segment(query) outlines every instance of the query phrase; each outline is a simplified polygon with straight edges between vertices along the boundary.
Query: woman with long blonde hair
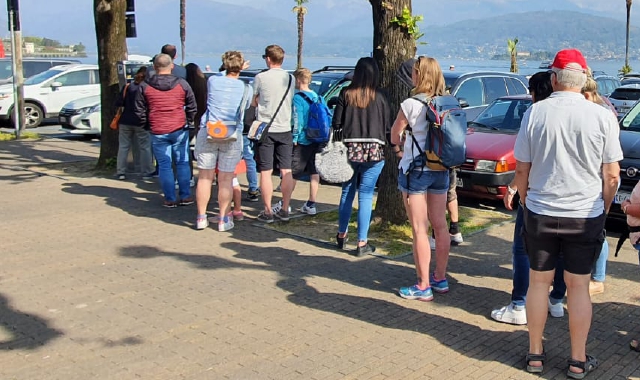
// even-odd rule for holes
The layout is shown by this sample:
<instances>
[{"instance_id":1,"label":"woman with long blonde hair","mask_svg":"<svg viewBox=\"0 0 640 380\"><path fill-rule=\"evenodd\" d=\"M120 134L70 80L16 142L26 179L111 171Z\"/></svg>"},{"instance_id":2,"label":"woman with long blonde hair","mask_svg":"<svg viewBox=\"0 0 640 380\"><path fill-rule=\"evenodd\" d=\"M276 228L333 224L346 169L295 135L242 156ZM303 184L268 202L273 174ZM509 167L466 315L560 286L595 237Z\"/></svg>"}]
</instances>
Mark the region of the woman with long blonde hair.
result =
<instances>
[{"instance_id":1,"label":"woman with long blonde hair","mask_svg":"<svg viewBox=\"0 0 640 380\"><path fill-rule=\"evenodd\" d=\"M413 96L403 101L391 131L391 143L399 146L404 138L403 154L399 166L398 186L402 193L408 217L412 226L413 240L413 254L417 275L416 285L400 288L399 293L401 297L414 300L429 301L433 300L433 291L444 294L449 290L446 274L450 245L450 236L447 228L446 215L447 192L449 187L449 174L447 169L434 170L421 163L424 158L421 153L426 145L428 126L425 101L433 97L445 94L445 82L439 63L433 58L421 56L415 62L412 72L412 81L415 87L412 92ZM434 273L429 273L431 254L428 231L430 224L435 234L436 244L436 264Z\"/></svg>"}]
</instances>

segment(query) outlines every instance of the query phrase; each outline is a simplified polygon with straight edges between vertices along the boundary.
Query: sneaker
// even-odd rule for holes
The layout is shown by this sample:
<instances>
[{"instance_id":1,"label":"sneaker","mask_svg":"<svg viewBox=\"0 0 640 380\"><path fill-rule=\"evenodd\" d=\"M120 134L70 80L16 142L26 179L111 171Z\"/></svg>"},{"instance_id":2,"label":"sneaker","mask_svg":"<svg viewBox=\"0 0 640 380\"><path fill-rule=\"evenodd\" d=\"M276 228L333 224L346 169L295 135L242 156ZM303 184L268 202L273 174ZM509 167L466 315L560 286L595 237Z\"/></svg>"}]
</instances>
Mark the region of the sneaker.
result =
<instances>
[{"instance_id":1,"label":"sneaker","mask_svg":"<svg viewBox=\"0 0 640 380\"><path fill-rule=\"evenodd\" d=\"M357 257L363 257L374 253L376 248L372 245L368 243L366 245L362 246L357 246L355 253Z\"/></svg>"},{"instance_id":2,"label":"sneaker","mask_svg":"<svg viewBox=\"0 0 640 380\"><path fill-rule=\"evenodd\" d=\"M281 220L281 221L285 221L285 222L290 220L289 213L290 212L283 210L285 209L280 209L279 211L274 213L274 216Z\"/></svg>"},{"instance_id":3,"label":"sneaker","mask_svg":"<svg viewBox=\"0 0 640 380\"><path fill-rule=\"evenodd\" d=\"M437 249L436 248L436 242L434 237L432 236L430 236L429 239L430 248L433 250Z\"/></svg>"},{"instance_id":4,"label":"sneaker","mask_svg":"<svg viewBox=\"0 0 640 380\"><path fill-rule=\"evenodd\" d=\"M403 298L411 300L416 300L423 301L427 302L433 300L433 293L431 287L428 287L424 290L419 289L417 285L414 285L410 287L402 287L399 291L399 295Z\"/></svg>"},{"instance_id":5,"label":"sneaker","mask_svg":"<svg viewBox=\"0 0 640 380\"><path fill-rule=\"evenodd\" d=\"M501 322L516 325L526 325L527 323L526 309L524 305L515 305L511 302L509 305L492 311L491 314L491 318L499 322Z\"/></svg>"},{"instance_id":6,"label":"sneaker","mask_svg":"<svg viewBox=\"0 0 640 380\"><path fill-rule=\"evenodd\" d=\"M175 208L179 205L178 204L177 202L169 201L164 201L163 206L167 208Z\"/></svg>"},{"instance_id":7,"label":"sneaker","mask_svg":"<svg viewBox=\"0 0 640 380\"><path fill-rule=\"evenodd\" d=\"M282 209L283 205L282 201L280 201L274 205L272 205L272 213L275 214L276 214ZM288 213L291 213L291 206L289 206L288 209Z\"/></svg>"},{"instance_id":8,"label":"sneaker","mask_svg":"<svg viewBox=\"0 0 640 380\"><path fill-rule=\"evenodd\" d=\"M455 234L450 234L451 241L451 245L459 245L459 244L463 243L463 241L462 234L459 232Z\"/></svg>"},{"instance_id":9,"label":"sneaker","mask_svg":"<svg viewBox=\"0 0 640 380\"><path fill-rule=\"evenodd\" d=\"M253 202L257 202L260 200L260 196L261 194L259 190L254 190L256 191L248 191L246 198L247 201Z\"/></svg>"},{"instance_id":10,"label":"sneaker","mask_svg":"<svg viewBox=\"0 0 640 380\"><path fill-rule=\"evenodd\" d=\"M118 180L125 180L126 178L127 177L123 174L118 174L117 177Z\"/></svg>"},{"instance_id":11,"label":"sneaker","mask_svg":"<svg viewBox=\"0 0 640 380\"><path fill-rule=\"evenodd\" d=\"M589 292L590 296L596 295L599 294L604 293L604 283L602 282L591 280L589 284Z\"/></svg>"},{"instance_id":12,"label":"sneaker","mask_svg":"<svg viewBox=\"0 0 640 380\"><path fill-rule=\"evenodd\" d=\"M190 182L190 187L194 187L196 186L196 182L194 177L191 177Z\"/></svg>"},{"instance_id":13,"label":"sneaker","mask_svg":"<svg viewBox=\"0 0 640 380\"><path fill-rule=\"evenodd\" d=\"M434 289L432 290L438 293L447 293L449 290L448 282L446 278L442 280L438 281L436 281L433 272L430 277L430 286Z\"/></svg>"},{"instance_id":14,"label":"sneaker","mask_svg":"<svg viewBox=\"0 0 640 380\"><path fill-rule=\"evenodd\" d=\"M142 177L143 180L150 180L154 178L153 174L144 174Z\"/></svg>"},{"instance_id":15,"label":"sneaker","mask_svg":"<svg viewBox=\"0 0 640 380\"><path fill-rule=\"evenodd\" d=\"M218 223L220 222L220 218L219 215L217 215L210 218L209 217L210 222L214 223ZM226 217L233 218L233 213L231 212L229 212Z\"/></svg>"},{"instance_id":16,"label":"sneaker","mask_svg":"<svg viewBox=\"0 0 640 380\"><path fill-rule=\"evenodd\" d=\"M302 213L304 213L310 215L315 215L317 212L317 210L315 206L308 207L306 203L298 210Z\"/></svg>"},{"instance_id":17,"label":"sneaker","mask_svg":"<svg viewBox=\"0 0 640 380\"><path fill-rule=\"evenodd\" d=\"M201 230L205 229L209 226L209 222L207 218L206 217L202 218L198 217L196 221L196 230Z\"/></svg>"},{"instance_id":18,"label":"sneaker","mask_svg":"<svg viewBox=\"0 0 640 380\"><path fill-rule=\"evenodd\" d=\"M179 205L182 206L186 206L194 204L194 199L191 197L190 197L180 200Z\"/></svg>"},{"instance_id":19,"label":"sneaker","mask_svg":"<svg viewBox=\"0 0 640 380\"><path fill-rule=\"evenodd\" d=\"M258 215L257 220L266 223L272 223L274 222L274 218L273 214L268 214L264 211L263 211Z\"/></svg>"},{"instance_id":20,"label":"sneaker","mask_svg":"<svg viewBox=\"0 0 640 380\"><path fill-rule=\"evenodd\" d=\"M222 221L218 222L218 230L219 232L223 232L228 231L234 228L234 224L232 219L228 217L226 222Z\"/></svg>"},{"instance_id":21,"label":"sneaker","mask_svg":"<svg viewBox=\"0 0 640 380\"><path fill-rule=\"evenodd\" d=\"M564 306L562 302L560 302L556 304L552 304L550 299L548 302L548 310L551 316L555 318L560 318L564 316Z\"/></svg>"}]
</instances>

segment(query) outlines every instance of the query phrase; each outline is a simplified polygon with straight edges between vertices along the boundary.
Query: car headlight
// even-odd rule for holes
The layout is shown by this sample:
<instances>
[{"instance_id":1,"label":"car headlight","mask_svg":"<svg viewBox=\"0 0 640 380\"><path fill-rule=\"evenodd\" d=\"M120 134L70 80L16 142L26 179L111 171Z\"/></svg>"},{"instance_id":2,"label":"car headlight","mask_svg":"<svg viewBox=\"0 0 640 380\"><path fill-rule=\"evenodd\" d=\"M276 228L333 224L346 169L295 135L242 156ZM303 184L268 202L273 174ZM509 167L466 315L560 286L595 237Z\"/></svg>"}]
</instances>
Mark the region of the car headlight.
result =
<instances>
[{"instance_id":1,"label":"car headlight","mask_svg":"<svg viewBox=\"0 0 640 380\"><path fill-rule=\"evenodd\" d=\"M478 160L476 166L476 171L487 172L494 172L496 168L496 161L482 160Z\"/></svg>"},{"instance_id":2,"label":"car headlight","mask_svg":"<svg viewBox=\"0 0 640 380\"><path fill-rule=\"evenodd\" d=\"M93 107L85 107L78 109L76 112L76 114L82 114L90 112Z\"/></svg>"},{"instance_id":3,"label":"car headlight","mask_svg":"<svg viewBox=\"0 0 640 380\"><path fill-rule=\"evenodd\" d=\"M97 105L92 107L91 106L87 112L88 113L100 112L101 110L101 104L99 104Z\"/></svg>"}]
</instances>

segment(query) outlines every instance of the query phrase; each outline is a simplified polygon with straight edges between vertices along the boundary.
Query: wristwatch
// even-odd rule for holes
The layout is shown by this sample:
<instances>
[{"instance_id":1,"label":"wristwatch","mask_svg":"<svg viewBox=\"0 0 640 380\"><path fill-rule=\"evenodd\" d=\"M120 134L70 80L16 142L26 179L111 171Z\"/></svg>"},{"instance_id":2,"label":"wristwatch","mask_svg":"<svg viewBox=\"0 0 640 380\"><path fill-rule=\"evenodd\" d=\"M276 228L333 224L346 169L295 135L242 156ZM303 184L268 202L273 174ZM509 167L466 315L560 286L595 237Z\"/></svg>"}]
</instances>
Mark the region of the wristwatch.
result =
<instances>
[{"instance_id":1,"label":"wristwatch","mask_svg":"<svg viewBox=\"0 0 640 380\"><path fill-rule=\"evenodd\" d=\"M518 190L511 188L508 184L507 189L510 195L514 195L518 192L516 191Z\"/></svg>"}]
</instances>

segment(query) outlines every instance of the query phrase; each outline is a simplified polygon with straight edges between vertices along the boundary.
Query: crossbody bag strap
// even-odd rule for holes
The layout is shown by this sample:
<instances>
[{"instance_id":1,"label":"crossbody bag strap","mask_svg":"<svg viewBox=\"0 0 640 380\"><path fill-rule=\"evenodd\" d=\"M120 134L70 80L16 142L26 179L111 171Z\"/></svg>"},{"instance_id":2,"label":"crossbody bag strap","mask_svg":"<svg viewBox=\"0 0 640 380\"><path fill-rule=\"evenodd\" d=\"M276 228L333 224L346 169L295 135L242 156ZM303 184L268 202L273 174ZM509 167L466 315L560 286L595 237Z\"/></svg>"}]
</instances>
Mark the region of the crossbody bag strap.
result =
<instances>
[{"instance_id":1,"label":"crossbody bag strap","mask_svg":"<svg viewBox=\"0 0 640 380\"><path fill-rule=\"evenodd\" d=\"M282 106L290 90L291 85L292 81L292 77L291 74L288 74L289 78L288 85L286 90L274 114L268 124L268 127L270 127Z\"/></svg>"},{"instance_id":2,"label":"crossbody bag strap","mask_svg":"<svg viewBox=\"0 0 640 380\"><path fill-rule=\"evenodd\" d=\"M243 122L244 113L245 109L244 105L246 104L248 97L249 90L249 86L246 84L244 84L244 90L242 99L237 111L236 116L237 125L238 124L242 124Z\"/></svg>"}]
</instances>

